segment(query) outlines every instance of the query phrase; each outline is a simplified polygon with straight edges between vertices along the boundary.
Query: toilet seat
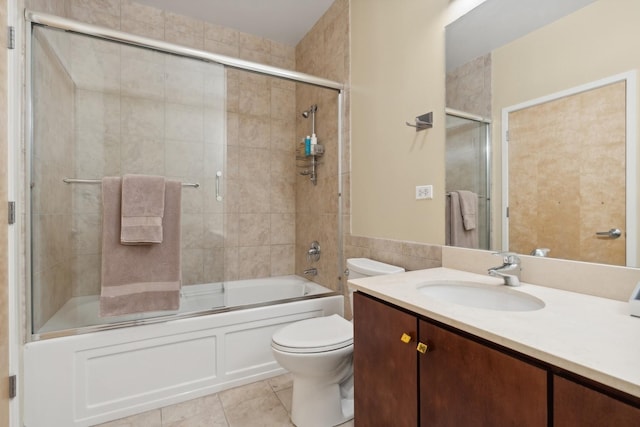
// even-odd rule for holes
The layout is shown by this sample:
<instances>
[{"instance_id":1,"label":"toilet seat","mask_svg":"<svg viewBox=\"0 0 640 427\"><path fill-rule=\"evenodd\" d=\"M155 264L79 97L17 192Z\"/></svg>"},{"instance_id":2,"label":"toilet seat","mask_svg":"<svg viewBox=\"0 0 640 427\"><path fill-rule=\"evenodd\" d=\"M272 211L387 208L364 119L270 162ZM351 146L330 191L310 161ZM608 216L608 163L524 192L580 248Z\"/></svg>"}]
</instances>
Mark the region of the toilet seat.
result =
<instances>
[{"instance_id":1,"label":"toilet seat","mask_svg":"<svg viewBox=\"0 0 640 427\"><path fill-rule=\"evenodd\" d=\"M331 351L347 347L353 344L353 327L351 323L335 313L334 315L329 316L312 318L293 323L284 327L275 333L272 338L272 347L277 350L290 353L318 353Z\"/></svg>"}]
</instances>

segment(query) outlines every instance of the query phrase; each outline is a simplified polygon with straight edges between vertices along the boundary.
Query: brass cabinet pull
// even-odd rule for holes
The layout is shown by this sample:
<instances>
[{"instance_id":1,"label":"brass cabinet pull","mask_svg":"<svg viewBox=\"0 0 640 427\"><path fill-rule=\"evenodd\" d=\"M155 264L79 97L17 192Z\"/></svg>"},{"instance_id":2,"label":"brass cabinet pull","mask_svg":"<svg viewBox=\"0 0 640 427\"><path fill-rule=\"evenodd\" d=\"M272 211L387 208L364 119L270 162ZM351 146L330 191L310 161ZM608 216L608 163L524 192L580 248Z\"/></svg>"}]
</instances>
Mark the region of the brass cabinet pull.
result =
<instances>
[{"instance_id":1,"label":"brass cabinet pull","mask_svg":"<svg viewBox=\"0 0 640 427\"><path fill-rule=\"evenodd\" d=\"M425 354L428 350L428 345L421 342L419 342L416 348L417 351L423 354Z\"/></svg>"},{"instance_id":2,"label":"brass cabinet pull","mask_svg":"<svg viewBox=\"0 0 640 427\"><path fill-rule=\"evenodd\" d=\"M406 333L403 333L400 339L401 339L402 342L406 344L410 343L412 341L412 337Z\"/></svg>"}]
</instances>

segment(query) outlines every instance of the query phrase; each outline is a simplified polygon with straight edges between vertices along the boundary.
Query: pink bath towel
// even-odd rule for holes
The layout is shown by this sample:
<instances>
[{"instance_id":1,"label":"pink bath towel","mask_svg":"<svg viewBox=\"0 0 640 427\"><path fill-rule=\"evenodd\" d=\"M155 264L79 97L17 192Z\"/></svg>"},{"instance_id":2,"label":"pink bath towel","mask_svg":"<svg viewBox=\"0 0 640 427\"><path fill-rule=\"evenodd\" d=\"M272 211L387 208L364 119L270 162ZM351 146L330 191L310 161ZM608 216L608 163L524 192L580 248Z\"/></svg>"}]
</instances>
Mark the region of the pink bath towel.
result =
<instances>
[{"instance_id":1,"label":"pink bath towel","mask_svg":"<svg viewBox=\"0 0 640 427\"><path fill-rule=\"evenodd\" d=\"M165 208L162 222L163 230L163 243L151 245L123 245L120 241L121 213L121 177L105 177L102 181L103 215L102 240L102 284L100 302L100 316L113 316L133 313L163 310L177 310L179 306L179 295L181 280L180 224L181 208L181 182L167 180L164 201Z\"/></svg>"}]
</instances>

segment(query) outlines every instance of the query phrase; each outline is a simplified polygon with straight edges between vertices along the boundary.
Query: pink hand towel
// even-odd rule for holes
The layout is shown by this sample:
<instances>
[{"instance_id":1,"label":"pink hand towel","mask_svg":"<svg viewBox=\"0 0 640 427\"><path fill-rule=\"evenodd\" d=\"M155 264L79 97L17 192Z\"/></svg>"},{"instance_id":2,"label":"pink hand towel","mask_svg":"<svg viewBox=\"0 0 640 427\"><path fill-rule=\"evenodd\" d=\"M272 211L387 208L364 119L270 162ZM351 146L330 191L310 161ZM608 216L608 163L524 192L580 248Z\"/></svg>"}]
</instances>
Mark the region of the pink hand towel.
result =
<instances>
[{"instance_id":1,"label":"pink hand towel","mask_svg":"<svg viewBox=\"0 0 640 427\"><path fill-rule=\"evenodd\" d=\"M463 219L463 223L465 230L472 230L476 228L476 217L478 202L478 198L477 194L470 191L462 190L458 191L460 206L461 214Z\"/></svg>"},{"instance_id":2,"label":"pink hand towel","mask_svg":"<svg viewBox=\"0 0 640 427\"><path fill-rule=\"evenodd\" d=\"M468 231L464 226L464 222L461 209L459 192L455 191L449 192L448 202L446 205L447 222L446 220L447 233L446 244L453 246L471 248L479 248L478 232L477 228Z\"/></svg>"},{"instance_id":3,"label":"pink hand towel","mask_svg":"<svg viewBox=\"0 0 640 427\"><path fill-rule=\"evenodd\" d=\"M122 180L122 203L120 239L121 243L127 245L145 245L163 243L163 230L162 223L165 207L165 178L161 176L133 175L125 175Z\"/></svg>"}]
</instances>

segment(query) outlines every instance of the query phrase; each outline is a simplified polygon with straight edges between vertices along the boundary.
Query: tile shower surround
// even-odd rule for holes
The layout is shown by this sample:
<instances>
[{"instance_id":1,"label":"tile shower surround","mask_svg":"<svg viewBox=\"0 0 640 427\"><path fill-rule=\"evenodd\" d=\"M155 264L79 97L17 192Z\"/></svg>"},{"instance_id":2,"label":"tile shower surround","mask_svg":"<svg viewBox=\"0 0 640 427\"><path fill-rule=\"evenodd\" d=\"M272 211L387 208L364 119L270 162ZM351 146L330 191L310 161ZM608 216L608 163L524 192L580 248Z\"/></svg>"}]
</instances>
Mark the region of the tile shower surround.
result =
<instances>
[{"instance_id":1,"label":"tile shower surround","mask_svg":"<svg viewBox=\"0 0 640 427\"><path fill-rule=\"evenodd\" d=\"M212 133L203 106L202 74L198 70L186 72L179 62L195 62L171 57L167 62L176 61L175 73L161 67L162 54L137 50L123 46L81 40L76 44L89 43L84 48L95 49L97 43L106 60L75 61L75 97L78 127L73 131L77 144L75 178L99 178L104 174L145 173L165 174L201 184L198 190L185 188L183 195L183 283L188 284L290 274L295 273L295 153L295 83L235 70L226 70L227 98L223 113L226 117L227 157L225 183L226 208L224 212L210 198L216 179L205 168L210 162L211 145L220 141L206 140ZM285 68L295 68L294 48L244 33L130 2L28 1L26 7L79 20ZM54 191L74 196L74 212L65 214L75 229L70 247L74 254L65 267L72 279L60 280L59 298L43 298L42 322L70 297L98 293L100 264L99 243L99 186L62 186ZM145 158L139 150L151 147L164 142L164 152L156 159ZM96 83L85 77L102 75ZM149 67L159 72L149 79ZM156 77L168 71L166 80ZM53 250L43 260L53 259ZM145 24L134 21L145 16Z\"/></svg>"}]
</instances>

